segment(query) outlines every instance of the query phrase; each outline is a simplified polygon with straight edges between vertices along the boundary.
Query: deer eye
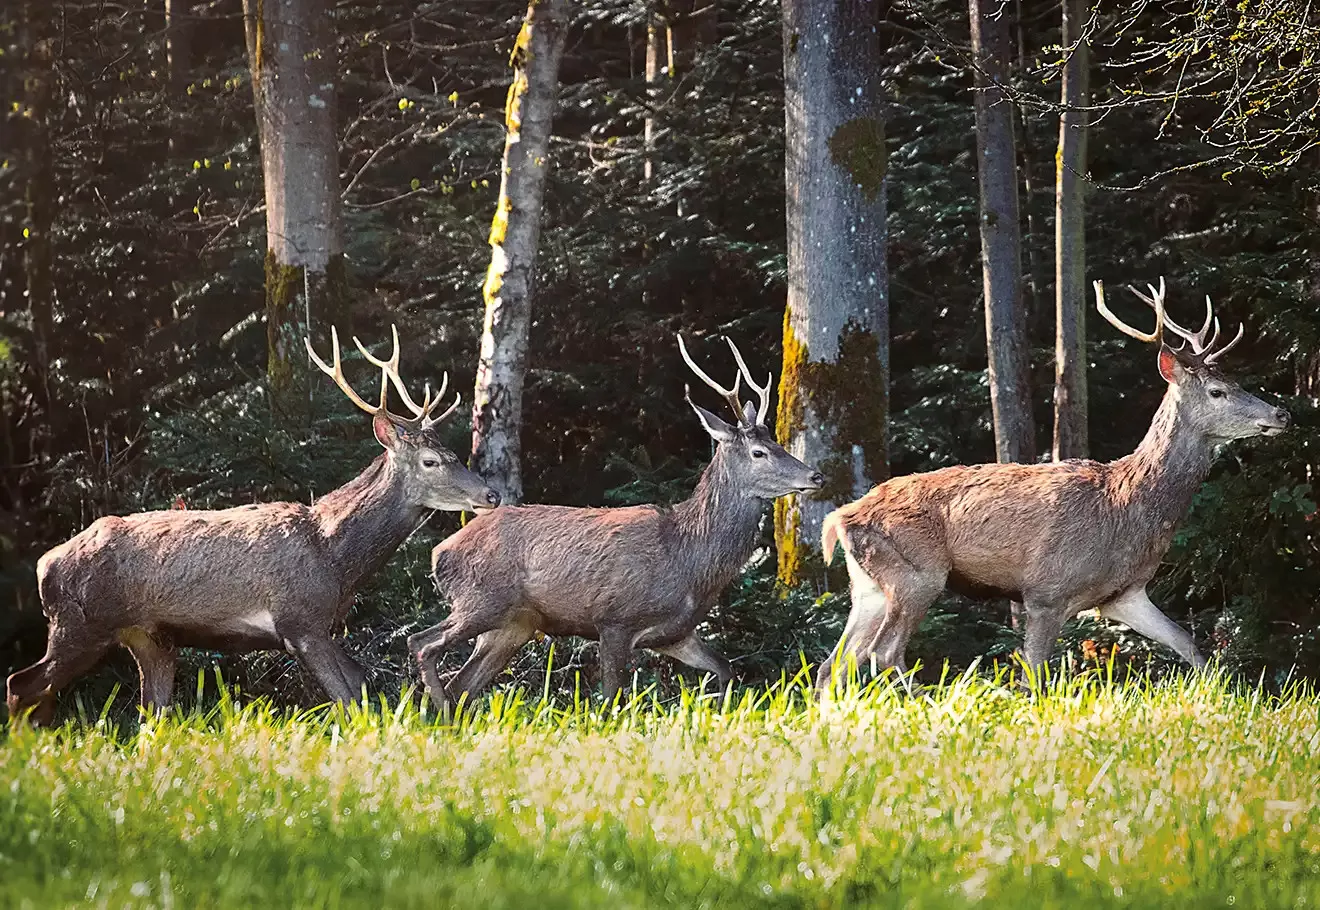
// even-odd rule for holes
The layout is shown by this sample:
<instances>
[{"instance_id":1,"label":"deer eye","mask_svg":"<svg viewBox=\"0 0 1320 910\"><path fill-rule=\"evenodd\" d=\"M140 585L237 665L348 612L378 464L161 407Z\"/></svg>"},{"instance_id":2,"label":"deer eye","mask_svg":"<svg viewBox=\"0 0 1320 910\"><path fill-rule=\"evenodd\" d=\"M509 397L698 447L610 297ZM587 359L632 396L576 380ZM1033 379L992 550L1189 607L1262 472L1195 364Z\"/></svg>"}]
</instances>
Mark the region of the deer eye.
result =
<instances>
[{"instance_id":1,"label":"deer eye","mask_svg":"<svg viewBox=\"0 0 1320 910\"><path fill-rule=\"evenodd\" d=\"M765 458L767 455L766 451L762 449L754 449L750 451L753 458Z\"/></svg>"},{"instance_id":2,"label":"deer eye","mask_svg":"<svg viewBox=\"0 0 1320 910\"><path fill-rule=\"evenodd\" d=\"M422 462L423 466L427 468L435 468L439 466L439 460L432 458L424 458Z\"/></svg>"},{"instance_id":3,"label":"deer eye","mask_svg":"<svg viewBox=\"0 0 1320 910\"><path fill-rule=\"evenodd\" d=\"M1224 398L1226 393L1223 389L1213 388L1208 391L1211 398L1219 399Z\"/></svg>"}]
</instances>

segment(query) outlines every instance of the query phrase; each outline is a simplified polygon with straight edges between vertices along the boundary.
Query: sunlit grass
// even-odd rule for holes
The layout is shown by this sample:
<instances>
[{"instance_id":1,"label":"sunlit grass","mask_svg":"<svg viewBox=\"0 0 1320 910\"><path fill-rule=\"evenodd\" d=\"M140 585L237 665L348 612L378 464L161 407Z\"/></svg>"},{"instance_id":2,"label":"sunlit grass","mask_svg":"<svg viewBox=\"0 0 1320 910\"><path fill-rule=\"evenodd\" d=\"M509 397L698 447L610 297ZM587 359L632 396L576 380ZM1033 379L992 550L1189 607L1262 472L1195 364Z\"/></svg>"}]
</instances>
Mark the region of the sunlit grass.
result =
<instances>
[{"instance_id":1,"label":"sunlit grass","mask_svg":"<svg viewBox=\"0 0 1320 910\"><path fill-rule=\"evenodd\" d=\"M986 906L1320 906L1320 697L1302 685L1272 697L1214 674L1125 687L1092 672L1029 696L994 678L966 675L912 695L883 681L816 703L801 679L727 700L687 692L673 705L640 696L611 714L583 701L559 705L502 693L457 724L441 725L406 701L346 712L323 708L291 715L222 698L212 711L146 722L131 734L104 722L41 733L18 728L0 742L0 906L235 906L502 907L960 906L979 901Z\"/></svg>"}]
</instances>

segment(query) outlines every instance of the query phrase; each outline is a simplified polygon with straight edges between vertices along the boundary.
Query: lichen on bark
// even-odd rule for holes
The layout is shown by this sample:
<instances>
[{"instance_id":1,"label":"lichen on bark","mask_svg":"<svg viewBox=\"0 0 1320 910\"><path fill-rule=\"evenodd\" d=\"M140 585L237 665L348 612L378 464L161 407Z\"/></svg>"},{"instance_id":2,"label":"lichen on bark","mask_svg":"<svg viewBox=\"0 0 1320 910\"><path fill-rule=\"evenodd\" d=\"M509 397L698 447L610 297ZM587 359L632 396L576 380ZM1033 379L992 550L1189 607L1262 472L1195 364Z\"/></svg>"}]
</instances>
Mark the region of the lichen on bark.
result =
<instances>
[{"instance_id":1,"label":"lichen on bark","mask_svg":"<svg viewBox=\"0 0 1320 910\"><path fill-rule=\"evenodd\" d=\"M882 189L887 169L887 157L885 133L882 121L873 117L858 117L847 121L838 127L829 138L828 145L832 161L849 174L854 184L858 186L868 202L874 201Z\"/></svg>"}]
</instances>

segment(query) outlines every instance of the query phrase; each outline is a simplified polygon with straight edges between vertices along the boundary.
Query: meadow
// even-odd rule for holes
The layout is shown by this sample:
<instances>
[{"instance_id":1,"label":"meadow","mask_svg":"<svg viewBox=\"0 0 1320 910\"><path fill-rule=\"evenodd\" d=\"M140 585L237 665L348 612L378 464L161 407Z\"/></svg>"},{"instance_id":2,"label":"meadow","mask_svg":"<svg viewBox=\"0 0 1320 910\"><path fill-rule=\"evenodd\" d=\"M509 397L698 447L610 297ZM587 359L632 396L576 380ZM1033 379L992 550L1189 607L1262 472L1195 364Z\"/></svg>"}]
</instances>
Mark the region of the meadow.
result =
<instances>
[{"instance_id":1,"label":"meadow","mask_svg":"<svg viewBox=\"0 0 1320 910\"><path fill-rule=\"evenodd\" d=\"M1131 684L1093 670L1027 693L999 673L966 673L911 694L884 680L816 701L801 678L723 699L690 691L666 703L645 692L610 713L579 699L558 703L517 692L497 692L474 713L448 725L424 714L410 697L360 708L277 711L261 701L239 705L223 690L211 708L129 724L94 717L47 732L14 727L0 739L0 907L125 907L910 907L1015 906L1320 907L1320 696L1306 683L1271 694L1216 673Z\"/></svg>"}]
</instances>

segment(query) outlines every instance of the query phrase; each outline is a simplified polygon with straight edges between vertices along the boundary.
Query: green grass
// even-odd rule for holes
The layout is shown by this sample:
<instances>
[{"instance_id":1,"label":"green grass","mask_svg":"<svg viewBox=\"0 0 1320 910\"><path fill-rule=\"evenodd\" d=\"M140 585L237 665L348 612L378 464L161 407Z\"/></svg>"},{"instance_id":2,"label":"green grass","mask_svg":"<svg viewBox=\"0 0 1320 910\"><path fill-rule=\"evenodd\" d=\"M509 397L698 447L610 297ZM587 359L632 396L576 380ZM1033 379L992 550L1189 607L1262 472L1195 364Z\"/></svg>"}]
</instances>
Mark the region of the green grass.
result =
<instances>
[{"instance_id":1,"label":"green grass","mask_svg":"<svg viewBox=\"0 0 1320 910\"><path fill-rule=\"evenodd\" d=\"M1214 674L1125 687L1092 672L1029 696L996 679L966 675L912 696L883 682L816 703L797 681L727 703L690 694L664 706L643 695L610 716L581 704L549 705L498 693L475 717L447 727L419 714L409 702L346 712L324 708L292 715L222 699L216 708L121 731L105 721L50 731L13 730L0 743L0 907L650 907L1022 906L1320 907L1320 698L1306 686L1272 697Z\"/></svg>"}]
</instances>

